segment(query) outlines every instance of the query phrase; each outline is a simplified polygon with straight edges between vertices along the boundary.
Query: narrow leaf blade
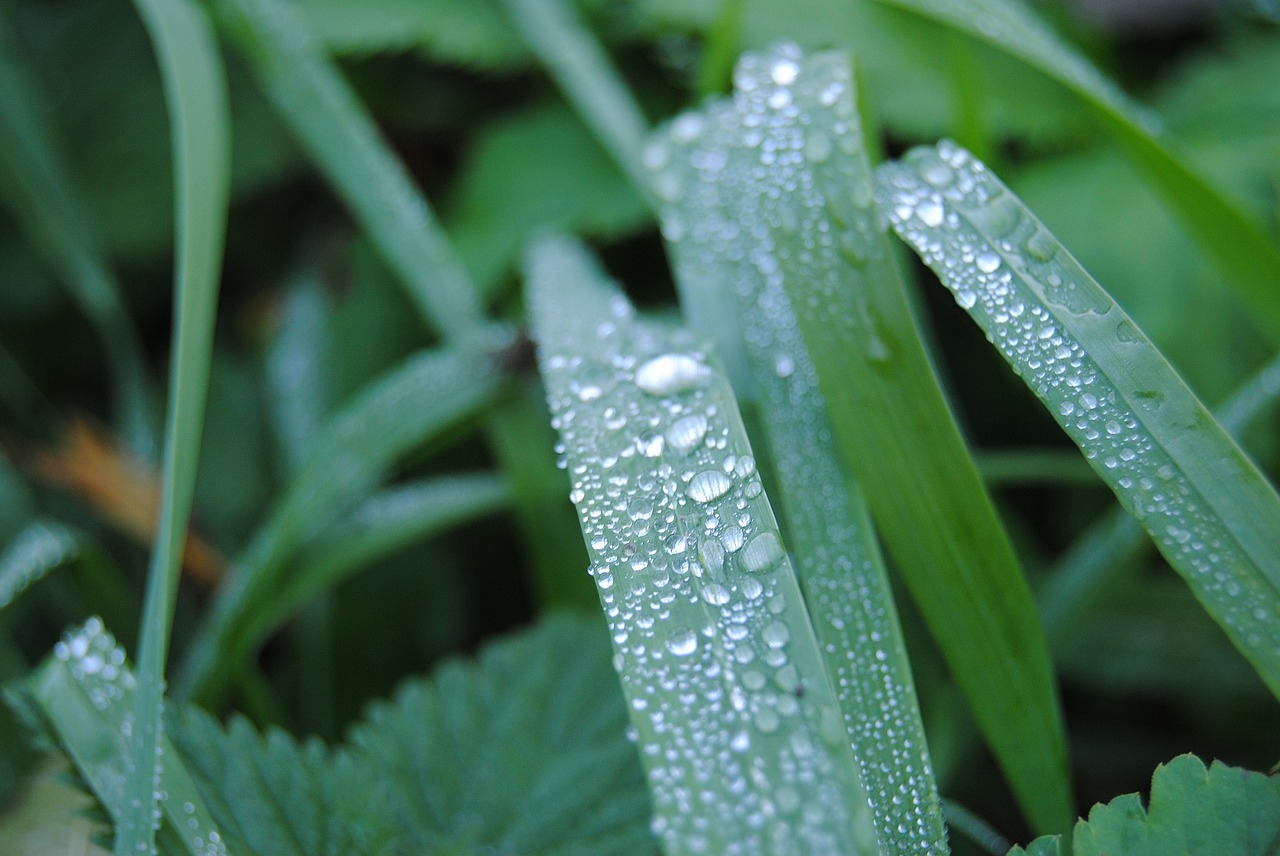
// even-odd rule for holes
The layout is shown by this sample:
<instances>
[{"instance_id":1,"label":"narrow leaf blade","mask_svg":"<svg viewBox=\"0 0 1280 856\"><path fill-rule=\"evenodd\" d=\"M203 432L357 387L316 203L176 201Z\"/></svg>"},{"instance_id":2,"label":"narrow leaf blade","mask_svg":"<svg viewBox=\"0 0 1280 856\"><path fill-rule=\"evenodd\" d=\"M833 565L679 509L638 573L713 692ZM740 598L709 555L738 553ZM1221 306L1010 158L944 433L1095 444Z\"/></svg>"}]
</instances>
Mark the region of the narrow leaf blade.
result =
<instances>
[{"instance_id":1,"label":"narrow leaf blade","mask_svg":"<svg viewBox=\"0 0 1280 856\"><path fill-rule=\"evenodd\" d=\"M754 391L794 560L850 739L871 800L882 850L887 853L946 853L946 834L906 652L886 571L862 493L845 472L833 435L831 419L778 267L770 264L769 224L779 210L794 218L790 196L775 203L746 177L756 172L761 151L794 132L799 115L779 114L762 135L753 119L773 90L769 70L798 77L796 100L813 99L828 85L848 83L848 59L820 54L803 57L790 47L742 57L735 74L738 85L734 98L679 117L651 141L646 156L665 201L661 216L673 253L678 284L685 305L719 307L693 315L695 322L718 314L707 334L725 337L745 351L747 381ZM793 177L779 169L779 185Z\"/></svg>"},{"instance_id":2,"label":"narrow leaf blade","mask_svg":"<svg viewBox=\"0 0 1280 856\"><path fill-rule=\"evenodd\" d=\"M1259 327L1275 341L1280 341L1280 290L1274 286L1280 279L1280 248L1256 222L1182 160L1171 142L1163 137L1158 118L1136 106L1079 53L1060 39L1017 0L876 0L884 4L901 7L985 42L1022 60L1078 95L1096 114L1124 153L1142 172L1222 270L1243 301L1257 311Z\"/></svg>"},{"instance_id":3,"label":"narrow leaf blade","mask_svg":"<svg viewBox=\"0 0 1280 856\"><path fill-rule=\"evenodd\" d=\"M958 145L945 141L936 148L916 148L901 162L883 165L876 174L877 201L900 236L930 265L1085 455L1099 475L1148 532L1160 550L1277 696L1280 691L1280 497L1125 313L1027 209L996 177Z\"/></svg>"},{"instance_id":4,"label":"narrow leaf blade","mask_svg":"<svg viewBox=\"0 0 1280 856\"><path fill-rule=\"evenodd\" d=\"M655 828L670 853L876 853L870 812L799 590L765 497L728 384L691 334L643 323L577 245L550 238L533 249L529 264L530 309L553 414L561 436L599 593L615 640L615 657L655 801Z\"/></svg>"}]
</instances>

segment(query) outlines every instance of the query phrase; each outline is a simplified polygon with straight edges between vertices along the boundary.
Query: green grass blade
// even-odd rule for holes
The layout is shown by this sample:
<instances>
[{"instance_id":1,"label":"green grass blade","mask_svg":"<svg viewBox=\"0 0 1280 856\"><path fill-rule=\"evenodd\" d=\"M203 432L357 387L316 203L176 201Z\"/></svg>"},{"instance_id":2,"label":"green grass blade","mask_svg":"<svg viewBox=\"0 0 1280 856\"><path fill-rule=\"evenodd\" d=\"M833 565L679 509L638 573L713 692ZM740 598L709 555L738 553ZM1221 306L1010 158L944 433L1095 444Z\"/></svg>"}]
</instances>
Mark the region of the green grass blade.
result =
<instances>
[{"instance_id":1,"label":"green grass blade","mask_svg":"<svg viewBox=\"0 0 1280 856\"><path fill-rule=\"evenodd\" d=\"M877 200L895 229L935 271L1055 418L1212 615L1277 696L1280 685L1280 497L1131 320L1004 185L963 149L947 141L935 148L914 149L902 162L882 166L877 173Z\"/></svg>"},{"instance_id":2,"label":"green grass blade","mask_svg":"<svg viewBox=\"0 0 1280 856\"><path fill-rule=\"evenodd\" d=\"M1256 311L1259 327L1275 341L1280 339L1280 248L1255 221L1184 162L1170 141L1161 136L1158 119L1136 107L1092 65L1016 0L875 0L913 12L988 43L1021 60L1074 92L1093 110L1125 154L1147 178L1223 272L1241 299Z\"/></svg>"},{"instance_id":3,"label":"green grass blade","mask_svg":"<svg viewBox=\"0 0 1280 856\"><path fill-rule=\"evenodd\" d=\"M19 702L47 726L112 819L119 825L133 808L128 783L132 749L126 734L129 718L134 715L138 682L125 663L125 654L98 618L91 618L82 628L70 633L55 648L54 655L19 687ZM167 853L184 853L193 856L226 856L227 851L186 767L166 737L161 739L158 760L159 785L165 796L157 808L166 822L161 837Z\"/></svg>"},{"instance_id":4,"label":"green grass blade","mask_svg":"<svg viewBox=\"0 0 1280 856\"><path fill-rule=\"evenodd\" d=\"M176 590L191 509L208 382L229 194L229 125L225 79L220 56L203 11L190 0L137 0L136 5L147 28L158 58L170 113L175 167L175 316L160 516L154 542L140 636L138 668L126 786L128 801L116 824L115 854L131 856L154 849L153 813L161 774L156 760L162 745L161 724L165 666Z\"/></svg>"},{"instance_id":5,"label":"green grass blade","mask_svg":"<svg viewBox=\"0 0 1280 856\"><path fill-rule=\"evenodd\" d=\"M395 460L493 403L501 389L505 372L499 356L478 347L425 352L409 359L332 416L311 447L307 460L221 590L209 617L192 644L175 690L182 695L196 694L206 701L219 698L241 665L228 655L240 647L237 641L246 616L267 607L285 581L289 560L300 545L379 484Z\"/></svg>"},{"instance_id":6,"label":"green grass blade","mask_svg":"<svg viewBox=\"0 0 1280 856\"><path fill-rule=\"evenodd\" d=\"M78 538L69 528L55 522L37 520L24 527L12 540L0 555L0 610L15 600L26 588L56 569L75 560L79 554Z\"/></svg>"},{"instance_id":7,"label":"green grass blade","mask_svg":"<svg viewBox=\"0 0 1280 856\"><path fill-rule=\"evenodd\" d=\"M71 295L102 337L115 387L117 418L127 438L139 454L150 457L158 453L156 404L150 397L140 339L123 303L120 286L83 213L84 207L60 153L55 136L38 107L43 99L15 52L9 27L0 22L0 168L5 180L0 185L10 192L6 200L15 213L14 220L29 230L33 239L68 286Z\"/></svg>"},{"instance_id":8,"label":"green grass blade","mask_svg":"<svg viewBox=\"0 0 1280 856\"><path fill-rule=\"evenodd\" d=\"M1050 663L1025 578L933 374L893 261L888 238L874 227L869 172L860 137L847 61L828 54L803 70L794 58L780 53L750 69L751 94L743 96L744 146L755 150L748 160L715 171L715 159L702 158L718 175L707 179L734 188L748 234L743 239L747 262L787 294L766 296L762 313L788 303L794 309L845 464L858 479L884 539L1030 821L1039 829L1066 829L1072 816L1063 737ZM794 376L800 363L785 349L775 356L774 372ZM681 228L716 228L702 217ZM746 326L745 339L760 335Z\"/></svg>"},{"instance_id":9,"label":"green grass blade","mask_svg":"<svg viewBox=\"0 0 1280 856\"><path fill-rule=\"evenodd\" d=\"M648 123L631 93L607 54L568 0L501 0L527 44L643 197L652 200L648 176L642 165L641 154Z\"/></svg>"},{"instance_id":10,"label":"green grass blade","mask_svg":"<svg viewBox=\"0 0 1280 856\"><path fill-rule=\"evenodd\" d=\"M319 169L347 205L395 273L426 320L440 335L459 341L476 332L483 320L479 297L425 199L377 129L371 117L310 31L308 22L290 0L217 0L216 6L229 33L251 65L265 93Z\"/></svg>"},{"instance_id":11,"label":"green grass blade","mask_svg":"<svg viewBox=\"0 0 1280 856\"><path fill-rule=\"evenodd\" d=\"M615 640L615 657L654 797L656 830L671 855L692 853L793 854L877 852L870 812L802 598L759 479L730 388L722 372L710 366L700 341L685 331L643 323L577 244L550 238L533 248L528 266L529 303L551 407L562 441L599 594Z\"/></svg>"},{"instance_id":12,"label":"green grass blade","mask_svg":"<svg viewBox=\"0 0 1280 856\"><path fill-rule=\"evenodd\" d=\"M708 299L694 290L715 289L724 302L729 325L742 340L769 456L780 490L778 497L796 567L875 816L882 853L889 854L947 853L945 828L906 651L887 574L861 491L851 485L836 448L826 404L778 269L761 263L771 213L756 185L736 179L752 174L760 154L791 127L782 119L754 147L747 142L758 126L748 123L771 89L763 77L772 62L785 64L804 80L803 97L816 98L819 90L836 81L848 82L847 61L819 55L802 60L794 51L779 49L775 53L743 57L735 73L739 88L734 99L711 105L703 113L682 115L650 143L645 160L658 168L657 186L682 188L662 211L664 232L671 240L678 286L696 302ZM844 77L834 76L832 66L844 69Z\"/></svg>"},{"instance_id":13,"label":"green grass blade","mask_svg":"<svg viewBox=\"0 0 1280 856\"><path fill-rule=\"evenodd\" d=\"M510 502L510 491L503 481L491 474L439 477L413 484L386 489L370 497L300 553L294 564L298 571L290 574L270 600L260 602L260 608L242 620L245 628L237 635L233 659L241 661L260 645L267 635L318 594L336 585L377 559L453 526L496 511Z\"/></svg>"},{"instance_id":14,"label":"green grass blade","mask_svg":"<svg viewBox=\"0 0 1280 856\"><path fill-rule=\"evenodd\" d=\"M1098 599L1125 564L1150 542L1141 526L1123 507L1118 507L1091 526L1057 562L1052 574L1038 593L1041 616L1052 648L1066 640L1086 609ZM1219 423L1233 436L1238 438L1246 427L1280 400L1280 355L1242 384L1215 413Z\"/></svg>"}]
</instances>

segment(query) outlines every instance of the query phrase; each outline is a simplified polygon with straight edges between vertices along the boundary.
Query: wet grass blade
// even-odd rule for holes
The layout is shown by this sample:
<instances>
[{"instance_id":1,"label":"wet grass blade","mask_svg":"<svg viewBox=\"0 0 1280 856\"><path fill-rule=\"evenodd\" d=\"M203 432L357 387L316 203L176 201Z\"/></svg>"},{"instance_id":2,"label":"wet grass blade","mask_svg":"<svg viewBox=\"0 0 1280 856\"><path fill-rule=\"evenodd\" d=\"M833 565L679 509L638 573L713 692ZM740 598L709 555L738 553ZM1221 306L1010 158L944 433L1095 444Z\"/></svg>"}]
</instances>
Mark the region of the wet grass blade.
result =
<instances>
[{"instance_id":1,"label":"wet grass blade","mask_svg":"<svg viewBox=\"0 0 1280 856\"><path fill-rule=\"evenodd\" d=\"M104 346L113 380L119 426L139 454L150 458L158 454L158 406L150 395L140 340L125 307L117 279L83 215L85 209L58 149L57 139L40 111L41 95L17 56L9 26L0 22L0 163L10 206L17 214L13 220L26 228L69 289L70 294L96 328Z\"/></svg>"},{"instance_id":2,"label":"wet grass blade","mask_svg":"<svg viewBox=\"0 0 1280 856\"><path fill-rule=\"evenodd\" d=\"M54 654L20 685L15 696L20 707L46 726L112 819L119 825L132 808L133 796L127 785L132 743L126 737L129 720L134 714L138 682L125 663L125 654L98 618L91 618L82 628L70 633L55 647ZM158 805L159 814L166 822L159 835L165 853L184 853L190 856L227 856L222 838L178 754L166 738L161 738L158 765L159 786L165 795Z\"/></svg>"},{"instance_id":3,"label":"wet grass blade","mask_svg":"<svg viewBox=\"0 0 1280 856\"><path fill-rule=\"evenodd\" d=\"M377 129L371 117L309 29L309 23L290 0L217 0L216 6L232 40L240 47L266 94L318 168L353 212L432 329L455 342L473 335L483 321L480 299L426 200Z\"/></svg>"},{"instance_id":4,"label":"wet grass blade","mask_svg":"<svg viewBox=\"0 0 1280 856\"><path fill-rule=\"evenodd\" d=\"M1123 507L1118 507L1090 526L1058 561L1051 575L1037 595L1046 634L1053 648L1066 641L1084 613L1103 593L1130 559L1151 543L1141 526ZM1276 357L1240 386L1215 413L1220 424L1234 437L1239 437L1246 427L1280 400L1280 357Z\"/></svg>"},{"instance_id":5,"label":"wet grass blade","mask_svg":"<svg viewBox=\"0 0 1280 856\"><path fill-rule=\"evenodd\" d=\"M935 148L914 149L903 161L882 166L876 174L877 201L899 235L921 255L1043 403L1134 517L1275 694L1280 691L1280 496L1200 403L1137 326L1004 185L961 147L946 141Z\"/></svg>"},{"instance_id":6,"label":"wet grass blade","mask_svg":"<svg viewBox=\"0 0 1280 856\"><path fill-rule=\"evenodd\" d=\"M207 702L221 697L243 662L229 655L243 648L238 640L246 617L268 607L286 581L290 558L303 543L378 485L396 459L495 402L506 375L495 352L480 347L422 352L371 385L350 404L333 415L311 447L306 460L268 520L236 565L236 572L220 592L206 622L193 641L176 688L180 695L194 694Z\"/></svg>"},{"instance_id":7,"label":"wet grass blade","mask_svg":"<svg viewBox=\"0 0 1280 856\"><path fill-rule=\"evenodd\" d=\"M767 500L727 381L698 339L682 329L644 323L579 246L562 239L546 239L532 249L527 272L531 316L549 397L592 561L592 571L614 639L615 657L654 798L656 831L671 855L696 853L878 853L869 808L812 627Z\"/></svg>"},{"instance_id":8,"label":"wet grass blade","mask_svg":"<svg viewBox=\"0 0 1280 856\"><path fill-rule=\"evenodd\" d=\"M776 206L790 211L791 201L771 202L752 179L760 158L790 128L784 119L762 133L748 119L771 90L765 77L774 62L803 79L807 97L834 82L848 83L848 75L832 77L830 56L802 58L787 49L774 54L748 55L738 63L736 97L679 117L652 140L645 154L668 201L662 212L663 231L670 241L682 302L722 304L727 323L704 332L740 338L778 493L789 544L846 727L874 812L883 854L947 853L946 833L906 651L887 574L863 496L842 466L825 400L782 281L782 268L764 262L772 246L765 240ZM784 184L794 177L780 169L776 180ZM753 147L748 141L754 133L762 136Z\"/></svg>"},{"instance_id":9,"label":"wet grass blade","mask_svg":"<svg viewBox=\"0 0 1280 856\"><path fill-rule=\"evenodd\" d=\"M141 630L126 792L128 800L117 822L115 846L116 856L131 856L154 849L153 812L159 788L160 768L156 765L162 746L161 722L165 667L177 584L191 510L208 383L229 196L230 136L225 78L218 50L203 11L190 0L135 0L158 57L172 129L175 176L175 316L159 522L153 546Z\"/></svg>"},{"instance_id":10,"label":"wet grass blade","mask_svg":"<svg viewBox=\"0 0 1280 856\"><path fill-rule=\"evenodd\" d=\"M1242 300L1256 311L1259 328L1280 342L1280 248L1252 218L1184 162L1170 141L1162 137L1158 118L1133 105L1109 80L1016 0L875 0L884 4L906 9L985 42L1021 60L1074 92L1091 108L1125 154L1147 178L1223 272Z\"/></svg>"},{"instance_id":11,"label":"wet grass blade","mask_svg":"<svg viewBox=\"0 0 1280 856\"><path fill-rule=\"evenodd\" d=\"M0 610L12 602L28 587L54 570L75 560L80 554L79 539L73 531L54 521L37 520L24 527L0 553Z\"/></svg>"}]
</instances>

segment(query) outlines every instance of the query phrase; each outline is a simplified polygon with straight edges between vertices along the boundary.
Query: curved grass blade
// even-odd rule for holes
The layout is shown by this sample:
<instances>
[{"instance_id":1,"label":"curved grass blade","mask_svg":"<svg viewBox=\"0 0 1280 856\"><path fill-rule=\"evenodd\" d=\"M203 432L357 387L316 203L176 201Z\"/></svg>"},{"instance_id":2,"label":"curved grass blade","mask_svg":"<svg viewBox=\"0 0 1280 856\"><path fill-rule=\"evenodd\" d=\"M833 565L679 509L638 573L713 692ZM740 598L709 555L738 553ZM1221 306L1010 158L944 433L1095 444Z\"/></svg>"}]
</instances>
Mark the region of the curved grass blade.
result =
<instances>
[{"instance_id":1,"label":"curved grass blade","mask_svg":"<svg viewBox=\"0 0 1280 856\"><path fill-rule=\"evenodd\" d=\"M793 71L805 82L797 97L811 97L838 78L830 77L831 59L820 55L804 59L790 49L779 48L770 53L746 55L737 66L735 99L712 104L703 113L682 115L650 142L645 161L657 170L654 184L666 190L662 230L671 242L682 300L723 302L731 335L741 340L774 473L789 543L850 740L870 798L883 854L947 853L946 833L906 651L885 567L861 491L850 482L836 448L827 408L782 281L782 268L766 262L774 248L768 236L773 212L764 187L755 177L761 154L792 129L785 117L761 129L749 120L773 91L765 78L772 66L788 77ZM780 166L775 177L781 185L795 177Z\"/></svg>"},{"instance_id":2,"label":"curved grass blade","mask_svg":"<svg viewBox=\"0 0 1280 856\"><path fill-rule=\"evenodd\" d=\"M1148 532L1158 548L1273 691L1280 693L1280 497L1123 311L1005 186L963 149L948 141L911 151L903 161L879 167L876 178L877 201L899 235L921 255L1085 454L1091 465Z\"/></svg>"},{"instance_id":3,"label":"curved grass blade","mask_svg":"<svg viewBox=\"0 0 1280 856\"><path fill-rule=\"evenodd\" d=\"M140 339L124 305L119 284L83 213L85 208L61 159L55 136L39 110L40 96L30 75L17 59L8 25L0 22L0 164L11 207L19 212L13 219L27 228L68 287L71 295L96 328L105 348L109 368L114 376L117 415L122 429L138 453L149 458L157 454L157 406L150 395Z\"/></svg>"},{"instance_id":4,"label":"curved grass blade","mask_svg":"<svg viewBox=\"0 0 1280 856\"><path fill-rule=\"evenodd\" d=\"M161 773L156 761L162 746L161 723L165 666L178 578L192 502L208 382L229 195L229 125L225 78L219 54L203 11L190 0L136 0L136 6L146 25L160 65L170 117L175 165L175 319L160 514L152 555L139 643L138 686L133 702L133 725L126 785L128 801L117 821L115 847L116 856L131 856L154 849L153 812Z\"/></svg>"},{"instance_id":5,"label":"curved grass blade","mask_svg":"<svg viewBox=\"0 0 1280 856\"><path fill-rule=\"evenodd\" d=\"M243 663L267 635L319 593L338 584L375 560L450 527L496 511L510 501L510 491L501 479L488 473L465 476L440 477L381 491L360 504L352 512L302 551L294 563L298 571L291 573L271 599L257 602L257 609L247 615L232 647L231 660Z\"/></svg>"},{"instance_id":6,"label":"curved grass blade","mask_svg":"<svg viewBox=\"0 0 1280 856\"><path fill-rule=\"evenodd\" d=\"M18 533L0 555L0 611L9 604L28 587L49 573L77 558L79 554L79 544L76 535L66 527L53 521L36 521L29 524Z\"/></svg>"},{"instance_id":7,"label":"curved grass blade","mask_svg":"<svg viewBox=\"0 0 1280 856\"><path fill-rule=\"evenodd\" d=\"M1150 542L1141 526L1123 507L1118 507L1090 526L1058 561L1051 575L1037 595L1041 616L1051 648L1065 642L1083 612L1097 599L1127 562ZM1217 420L1229 434L1237 438L1257 418L1280 401L1280 356L1277 356L1241 385L1215 413Z\"/></svg>"},{"instance_id":8,"label":"curved grass blade","mask_svg":"<svg viewBox=\"0 0 1280 856\"><path fill-rule=\"evenodd\" d=\"M380 134L368 113L310 31L308 21L290 0L217 0L217 8L234 42L240 47L268 97L322 173L353 212L429 324L444 337L458 342L476 333L483 321L479 296L440 227L428 203Z\"/></svg>"},{"instance_id":9,"label":"curved grass blade","mask_svg":"<svg viewBox=\"0 0 1280 856\"><path fill-rule=\"evenodd\" d=\"M641 155L648 124L637 103L606 53L577 12L567 0L501 0L525 41L572 103L643 197L652 202L648 176L641 163Z\"/></svg>"},{"instance_id":10,"label":"curved grass blade","mask_svg":"<svg viewBox=\"0 0 1280 856\"><path fill-rule=\"evenodd\" d=\"M984 42L1020 59L1075 93L1092 109L1124 153L1147 178L1223 272L1242 300L1257 311L1259 327L1276 342L1280 338L1280 246L1233 202L1184 163L1168 139L1162 139L1158 119L1133 105L1110 81L1016 0L875 0L919 14Z\"/></svg>"},{"instance_id":11,"label":"curved grass blade","mask_svg":"<svg viewBox=\"0 0 1280 856\"><path fill-rule=\"evenodd\" d=\"M117 826L134 807L129 781L131 742L125 737L130 717L134 716L138 682L125 664L125 653L97 617L91 619L55 646L54 654L18 687L15 697L20 707L49 729ZM158 805L159 814L166 822L159 836L165 853L183 853L192 856L228 856L222 838L179 755L166 738L161 738L157 757L158 785L165 795Z\"/></svg>"},{"instance_id":12,"label":"curved grass blade","mask_svg":"<svg viewBox=\"0 0 1280 856\"><path fill-rule=\"evenodd\" d=\"M221 696L233 675L244 663L231 657L246 617L270 603L286 580L290 557L303 542L333 520L345 508L377 486L397 458L492 404L503 386L504 370L493 353L477 348L422 352L367 388L357 399L334 415L311 446L306 461L220 593L206 623L197 634L175 689L181 695L195 694L207 702Z\"/></svg>"},{"instance_id":13,"label":"curved grass blade","mask_svg":"<svg viewBox=\"0 0 1280 856\"><path fill-rule=\"evenodd\" d=\"M615 657L655 801L654 826L669 854L852 854L878 852L868 805L801 595L761 485L732 394L722 372L708 364L704 346L689 333L642 322L579 246L562 239L547 239L533 248L528 265L529 304L553 416L560 435L601 601L612 629Z\"/></svg>"}]
</instances>

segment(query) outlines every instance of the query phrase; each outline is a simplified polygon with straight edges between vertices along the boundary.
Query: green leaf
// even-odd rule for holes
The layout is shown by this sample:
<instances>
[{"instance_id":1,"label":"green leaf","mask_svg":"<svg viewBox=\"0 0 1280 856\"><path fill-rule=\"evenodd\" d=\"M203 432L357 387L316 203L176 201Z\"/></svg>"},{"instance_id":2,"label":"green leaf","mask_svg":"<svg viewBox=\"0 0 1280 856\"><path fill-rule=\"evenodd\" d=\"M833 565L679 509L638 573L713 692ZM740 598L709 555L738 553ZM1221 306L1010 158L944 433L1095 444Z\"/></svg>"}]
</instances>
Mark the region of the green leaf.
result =
<instances>
[{"instance_id":1,"label":"green leaf","mask_svg":"<svg viewBox=\"0 0 1280 856\"><path fill-rule=\"evenodd\" d=\"M1209 769L1194 755L1183 755L1157 767L1153 775L1149 808L1145 809L1138 794L1125 794L1104 805L1096 805L1090 812L1088 820L1077 822L1070 845L1057 836L1035 840L1025 851L1019 846L1010 851L1010 856L1049 854L1053 856L1104 856L1123 853L1127 856L1213 856L1230 853L1234 856L1267 856L1274 853L1280 834L1280 777L1238 769L1214 760Z\"/></svg>"},{"instance_id":2,"label":"green leaf","mask_svg":"<svg viewBox=\"0 0 1280 856\"><path fill-rule=\"evenodd\" d=\"M219 53L203 11L190 0L134 0L150 34L158 58L170 112L175 174L175 316L159 521L152 552L140 639L140 650L126 786L127 806L116 818L115 856L130 856L153 849L155 837L152 818L159 781L155 759L162 745L161 716L166 659L182 553L187 539L208 383L229 196L229 127L225 78Z\"/></svg>"},{"instance_id":3,"label":"green leaf","mask_svg":"<svg viewBox=\"0 0 1280 856\"><path fill-rule=\"evenodd\" d=\"M29 722L39 723L72 760L81 777L117 826L138 800L128 786L134 740L125 736L134 733L137 681L125 662L125 653L96 617L66 635L42 665L17 688L14 699ZM162 736L151 758L158 780L155 787L165 795L157 804L164 823L160 837L167 853L183 853L192 856L226 856L228 850L183 762L167 738ZM152 816L148 811L148 830Z\"/></svg>"},{"instance_id":4,"label":"green leaf","mask_svg":"<svg viewBox=\"0 0 1280 856\"><path fill-rule=\"evenodd\" d=\"M476 281L487 293L516 260L523 245L539 229L556 228L592 237L613 238L633 232L649 221L649 212L640 198L588 130L568 109L559 105L544 105L497 120L477 136L452 192L446 222L458 252ZM539 152L538 169L529 169L529 152Z\"/></svg>"},{"instance_id":5,"label":"green leaf","mask_svg":"<svg viewBox=\"0 0 1280 856\"><path fill-rule=\"evenodd\" d=\"M701 310L691 316L706 331L745 351L746 382L754 391L789 543L855 755L872 802L881 848L886 853L946 853L945 830L906 652L885 567L861 490L854 486L843 468L824 397L782 281L787 262L776 265L769 223L805 220L798 201L782 192L775 203L769 187L753 180L762 155L798 127L781 113L762 136L756 119L777 87L767 74L770 68L802 80L794 95L804 106L827 86L850 84L847 58L821 54L804 57L789 47L765 53L744 55L736 68L736 97L681 116L650 142L645 161L656 168L655 185L666 202L662 211L663 231L671 243L677 279L685 304ZM820 108L805 112L814 128L828 124ZM779 187L795 176L778 166Z\"/></svg>"},{"instance_id":6,"label":"green leaf","mask_svg":"<svg viewBox=\"0 0 1280 856\"><path fill-rule=\"evenodd\" d=\"M349 745L328 751L313 741L301 746L280 731L261 736L238 718L225 730L206 716L192 711L179 720L174 739L234 852L309 855L358 853L536 853L551 856L626 856L656 852L648 826L650 803L634 748L625 738L626 714L609 661L609 649L598 620L562 615L545 619L530 631L488 645L475 663L451 662L438 669L431 679L408 682L391 701L378 703L352 731Z\"/></svg>"},{"instance_id":7,"label":"green leaf","mask_svg":"<svg viewBox=\"0 0 1280 856\"><path fill-rule=\"evenodd\" d=\"M332 520L379 484L397 458L447 431L493 402L502 386L504 375L498 352L474 348L421 352L366 388L356 399L333 415L312 445L308 458L238 564L234 576L224 585L205 624L197 634L177 684L177 693L216 697L227 689L226 682L242 664L236 658L246 656L241 626L247 615L267 606L287 580L290 556L307 538L321 532Z\"/></svg>"},{"instance_id":8,"label":"green leaf","mask_svg":"<svg viewBox=\"0 0 1280 856\"><path fill-rule=\"evenodd\" d=\"M903 162L883 165L877 172L877 201L897 232L935 271L1089 460L1093 467L1143 527L1276 695L1280 695L1280 615L1280 497L1129 318L1012 193L964 150L947 141L937 147L912 150Z\"/></svg>"},{"instance_id":9,"label":"green leaf","mask_svg":"<svg viewBox=\"0 0 1280 856\"><path fill-rule=\"evenodd\" d=\"M498 0L366 0L358 5L342 0L301 0L299 5L316 33L330 50L339 53L364 54L383 51L416 50L438 61L497 71L514 71L533 61L519 34ZM598 9L605 5L602 0L581 0L576 4L584 9Z\"/></svg>"},{"instance_id":10,"label":"green leaf","mask_svg":"<svg viewBox=\"0 0 1280 856\"><path fill-rule=\"evenodd\" d=\"M875 853L874 830L856 759L850 750L823 661L727 381L708 361L707 346L685 331L642 322L578 244L550 237L533 246L527 264L530 311L553 417L560 434L598 590L615 642L615 657L654 797L655 827L670 854L706 852Z\"/></svg>"},{"instance_id":11,"label":"green leaf","mask_svg":"<svg viewBox=\"0 0 1280 856\"><path fill-rule=\"evenodd\" d=\"M648 201L650 194L648 176L641 162L641 150L648 127L647 120L609 56L568 0L500 0L521 36L556 83L640 194Z\"/></svg>"},{"instance_id":12,"label":"green leaf","mask_svg":"<svg viewBox=\"0 0 1280 856\"><path fill-rule=\"evenodd\" d=\"M509 492L504 482L489 473L465 476L445 476L382 490L360 504L302 551L293 564L297 565L270 600L262 601L244 620L247 627L239 635L240 647L254 648L274 629L315 595L336 585L379 558L457 524L491 513L509 502Z\"/></svg>"},{"instance_id":13,"label":"green leaf","mask_svg":"<svg viewBox=\"0 0 1280 856\"><path fill-rule=\"evenodd\" d=\"M230 36L243 52L268 97L326 179L345 202L394 271L426 321L445 337L464 339L474 334L481 321L480 299L427 202L376 127L370 115L315 38L294 0L218 0L217 7Z\"/></svg>"},{"instance_id":14,"label":"green leaf","mask_svg":"<svg viewBox=\"0 0 1280 856\"><path fill-rule=\"evenodd\" d=\"M1280 277L1280 247L1256 222L1241 212L1238 206L1186 164L1172 142L1162 137L1157 119L1140 111L1083 57L1054 34L1017 0L877 0L918 14L958 30L1021 59L1079 96L1092 110L1126 156L1142 171L1188 230L1204 246L1243 301L1255 310L1257 325L1275 341L1280 341L1280 291L1274 284Z\"/></svg>"},{"instance_id":15,"label":"green leaf","mask_svg":"<svg viewBox=\"0 0 1280 856\"><path fill-rule=\"evenodd\" d=\"M275 856L376 856L404 851L396 842L386 801L378 782L378 771L371 766L358 766L342 755L336 758L315 738L300 745L290 735L274 729L263 737L244 718L234 717L226 729L202 711L186 707L173 726L173 740L209 810L222 831L229 851L238 854L271 854Z\"/></svg>"},{"instance_id":16,"label":"green leaf","mask_svg":"<svg viewBox=\"0 0 1280 856\"><path fill-rule=\"evenodd\" d=\"M17 58L8 23L0 21L0 174L4 179L0 186L16 218L56 271L73 298L96 328L104 346L114 385L116 419L140 455L155 454L155 403L150 396L140 340L123 302L120 285L87 221L84 203L61 156L54 133L40 109L42 97L32 76Z\"/></svg>"},{"instance_id":17,"label":"green leaf","mask_svg":"<svg viewBox=\"0 0 1280 856\"><path fill-rule=\"evenodd\" d=\"M13 538L0 556L0 610L8 605L29 586L57 568L75 560L79 553L78 539L72 531L56 522L38 521L29 524Z\"/></svg>"}]
</instances>

